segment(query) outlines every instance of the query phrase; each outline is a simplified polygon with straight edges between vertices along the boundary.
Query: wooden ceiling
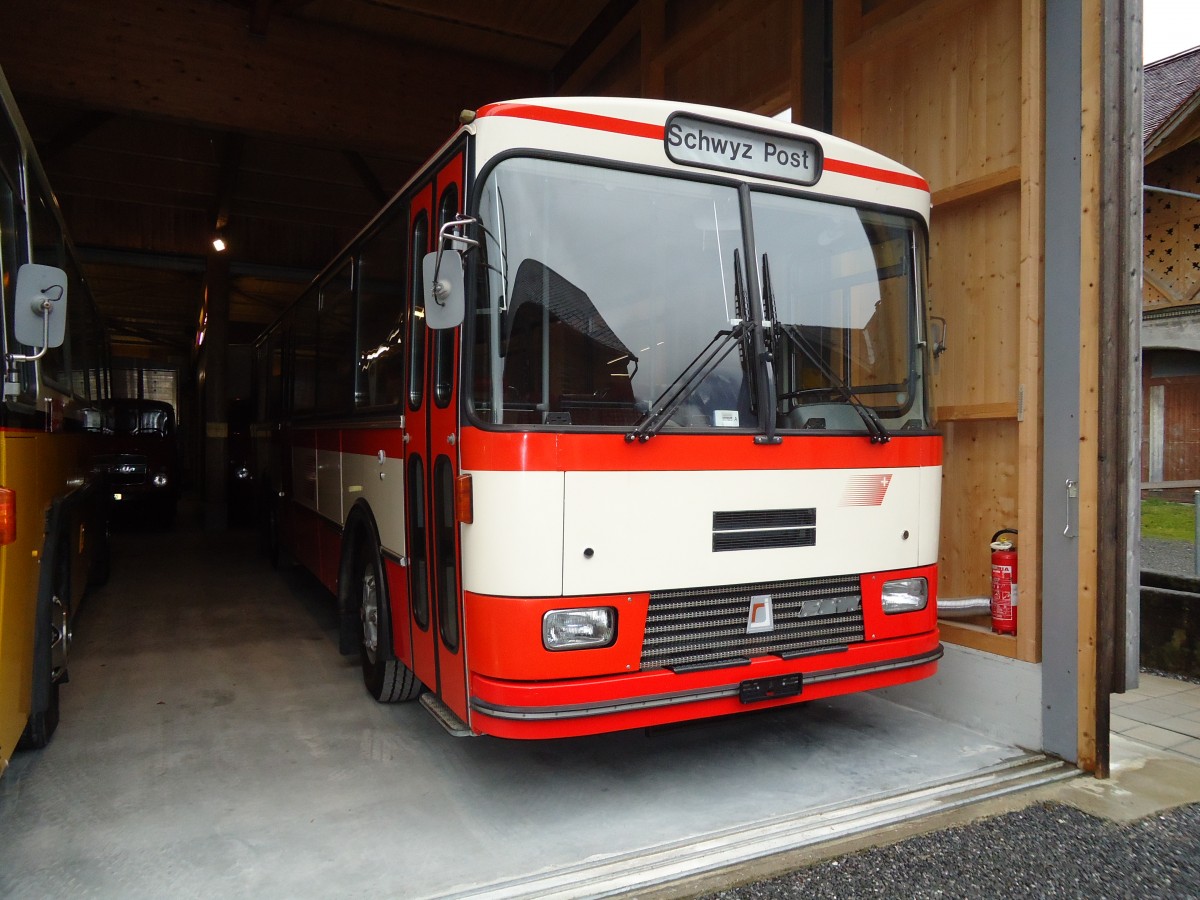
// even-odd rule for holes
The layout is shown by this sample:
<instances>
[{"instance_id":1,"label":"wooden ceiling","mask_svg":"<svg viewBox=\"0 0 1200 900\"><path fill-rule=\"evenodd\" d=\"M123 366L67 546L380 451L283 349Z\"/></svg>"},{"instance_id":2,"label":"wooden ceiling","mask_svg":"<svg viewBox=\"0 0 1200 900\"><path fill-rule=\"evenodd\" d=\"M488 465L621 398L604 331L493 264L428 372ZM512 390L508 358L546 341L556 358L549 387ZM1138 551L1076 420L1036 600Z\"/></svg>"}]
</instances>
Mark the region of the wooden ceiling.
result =
<instances>
[{"instance_id":1,"label":"wooden ceiling","mask_svg":"<svg viewBox=\"0 0 1200 900\"><path fill-rule=\"evenodd\" d=\"M0 58L84 261L93 292L128 352L182 359L194 338L211 239L219 227L226 235L232 275L230 342L250 342L454 129L458 111L501 99L552 93L634 4L631 0L210 0L14 0L4 10Z\"/></svg>"}]
</instances>

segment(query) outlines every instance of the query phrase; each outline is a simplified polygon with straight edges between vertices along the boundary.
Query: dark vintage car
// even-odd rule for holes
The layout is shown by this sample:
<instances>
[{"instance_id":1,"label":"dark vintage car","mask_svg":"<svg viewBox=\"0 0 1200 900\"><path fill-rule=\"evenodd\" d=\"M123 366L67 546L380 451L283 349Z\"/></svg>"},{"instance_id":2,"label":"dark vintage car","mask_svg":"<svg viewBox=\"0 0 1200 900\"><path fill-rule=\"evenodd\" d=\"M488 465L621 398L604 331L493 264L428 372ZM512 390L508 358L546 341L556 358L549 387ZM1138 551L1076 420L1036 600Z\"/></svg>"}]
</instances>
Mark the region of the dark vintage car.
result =
<instances>
[{"instance_id":1,"label":"dark vintage car","mask_svg":"<svg viewBox=\"0 0 1200 900\"><path fill-rule=\"evenodd\" d=\"M173 522L180 492L175 413L170 403L150 400L121 399L103 402L99 409L99 428L102 432L101 453L93 459L93 469L106 477L113 504L113 513L118 520L145 521L146 517L158 523Z\"/></svg>"}]
</instances>

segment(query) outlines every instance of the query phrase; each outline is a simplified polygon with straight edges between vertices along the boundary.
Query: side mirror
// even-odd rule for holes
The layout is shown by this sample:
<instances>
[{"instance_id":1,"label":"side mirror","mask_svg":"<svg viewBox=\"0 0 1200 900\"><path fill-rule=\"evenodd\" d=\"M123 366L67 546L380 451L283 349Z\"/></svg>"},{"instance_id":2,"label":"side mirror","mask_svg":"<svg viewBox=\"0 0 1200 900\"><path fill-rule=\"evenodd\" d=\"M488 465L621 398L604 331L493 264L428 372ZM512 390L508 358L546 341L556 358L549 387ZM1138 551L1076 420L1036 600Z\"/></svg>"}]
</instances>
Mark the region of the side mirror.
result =
<instances>
[{"instance_id":1,"label":"side mirror","mask_svg":"<svg viewBox=\"0 0 1200 900\"><path fill-rule=\"evenodd\" d=\"M468 216L458 215L452 220L445 222L439 230L436 252L429 253L423 258L422 276L426 326L434 330L441 330L453 328L461 324L465 313L465 289L463 273L463 256L461 252L450 248L450 244L457 243L470 248L479 248L479 241L460 233L466 226L477 224L477 220Z\"/></svg>"},{"instance_id":2,"label":"side mirror","mask_svg":"<svg viewBox=\"0 0 1200 900\"><path fill-rule=\"evenodd\" d=\"M465 309L465 290L461 252L451 248L425 254L422 265L425 320L427 328L441 330L453 328L462 323Z\"/></svg>"},{"instance_id":3,"label":"side mirror","mask_svg":"<svg viewBox=\"0 0 1200 900\"><path fill-rule=\"evenodd\" d=\"M930 316L931 326L932 352L934 360L947 350L947 336L948 328L945 318L938 316Z\"/></svg>"},{"instance_id":4,"label":"side mirror","mask_svg":"<svg viewBox=\"0 0 1200 900\"><path fill-rule=\"evenodd\" d=\"M27 263L18 267L13 332L18 343L41 349L60 347L64 341L67 307L67 275L61 268L39 264Z\"/></svg>"}]
</instances>

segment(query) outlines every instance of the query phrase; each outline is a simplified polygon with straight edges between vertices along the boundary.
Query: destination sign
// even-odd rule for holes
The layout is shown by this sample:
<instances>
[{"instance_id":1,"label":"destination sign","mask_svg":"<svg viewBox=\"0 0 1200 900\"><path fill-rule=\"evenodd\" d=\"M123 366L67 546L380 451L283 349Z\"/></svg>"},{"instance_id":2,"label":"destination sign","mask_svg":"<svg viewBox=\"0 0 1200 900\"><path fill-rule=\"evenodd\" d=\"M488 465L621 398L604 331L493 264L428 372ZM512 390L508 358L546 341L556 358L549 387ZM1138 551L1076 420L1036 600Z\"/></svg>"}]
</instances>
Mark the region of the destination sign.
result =
<instances>
[{"instance_id":1,"label":"destination sign","mask_svg":"<svg viewBox=\"0 0 1200 900\"><path fill-rule=\"evenodd\" d=\"M666 123L664 138L665 150L670 159L680 164L753 175L808 185L814 184L820 178L822 158L820 147L816 142L778 133L753 130L711 120L675 113Z\"/></svg>"}]
</instances>

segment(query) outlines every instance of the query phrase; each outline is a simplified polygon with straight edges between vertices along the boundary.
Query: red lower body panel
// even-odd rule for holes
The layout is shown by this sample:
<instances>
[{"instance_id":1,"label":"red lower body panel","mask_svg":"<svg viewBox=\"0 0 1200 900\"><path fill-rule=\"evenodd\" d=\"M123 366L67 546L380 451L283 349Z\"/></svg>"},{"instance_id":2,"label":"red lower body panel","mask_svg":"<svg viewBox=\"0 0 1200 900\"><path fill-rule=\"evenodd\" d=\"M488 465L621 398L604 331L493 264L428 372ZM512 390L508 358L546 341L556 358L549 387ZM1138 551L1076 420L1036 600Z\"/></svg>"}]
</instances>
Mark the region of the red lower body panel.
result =
<instances>
[{"instance_id":1,"label":"red lower body panel","mask_svg":"<svg viewBox=\"0 0 1200 900\"><path fill-rule=\"evenodd\" d=\"M535 682L514 682L472 673L470 679L471 727L478 733L517 739L542 739L587 735L739 713L897 685L934 675L942 651L936 630L914 636L853 644L844 650L786 660L776 656L755 657L745 665L682 673L661 669L607 677ZM801 675L798 683L787 676Z\"/></svg>"}]
</instances>

